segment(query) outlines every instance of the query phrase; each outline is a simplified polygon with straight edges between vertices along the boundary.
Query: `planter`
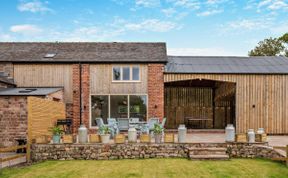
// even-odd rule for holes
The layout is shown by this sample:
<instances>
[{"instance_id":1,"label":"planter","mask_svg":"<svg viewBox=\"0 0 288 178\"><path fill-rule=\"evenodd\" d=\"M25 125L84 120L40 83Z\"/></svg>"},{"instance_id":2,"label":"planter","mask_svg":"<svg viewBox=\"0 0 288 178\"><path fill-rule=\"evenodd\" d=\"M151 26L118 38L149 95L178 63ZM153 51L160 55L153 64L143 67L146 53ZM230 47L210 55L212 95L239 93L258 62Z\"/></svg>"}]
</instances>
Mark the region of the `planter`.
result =
<instances>
[{"instance_id":1,"label":"planter","mask_svg":"<svg viewBox=\"0 0 288 178\"><path fill-rule=\"evenodd\" d=\"M238 133L240 134L236 134L235 137L235 141L238 142L247 142L247 134L243 133Z\"/></svg>"},{"instance_id":2,"label":"planter","mask_svg":"<svg viewBox=\"0 0 288 178\"><path fill-rule=\"evenodd\" d=\"M121 134L119 134L115 136L114 141L114 142L118 144L125 143L125 135Z\"/></svg>"},{"instance_id":3,"label":"planter","mask_svg":"<svg viewBox=\"0 0 288 178\"><path fill-rule=\"evenodd\" d=\"M110 134L102 134L104 135L100 135L101 139L101 142L105 144L109 143L110 141Z\"/></svg>"},{"instance_id":4,"label":"planter","mask_svg":"<svg viewBox=\"0 0 288 178\"><path fill-rule=\"evenodd\" d=\"M61 135L53 135L53 143L55 144L59 144L60 143Z\"/></svg>"},{"instance_id":5,"label":"planter","mask_svg":"<svg viewBox=\"0 0 288 178\"><path fill-rule=\"evenodd\" d=\"M96 134L89 134L89 142L92 143L100 143L101 139L100 140L100 135Z\"/></svg>"},{"instance_id":6,"label":"planter","mask_svg":"<svg viewBox=\"0 0 288 178\"><path fill-rule=\"evenodd\" d=\"M155 138L155 143L160 144L162 141L162 134L154 134Z\"/></svg>"},{"instance_id":7,"label":"planter","mask_svg":"<svg viewBox=\"0 0 288 178\"><path fill-rule=\"evenodd\" d=\"M63 135L63 143L73 143L73 135Z\"/></svg>"},{"instance_id":8,"label":"planter","mask_svg":"<svg viewBox=\"0 0 288 178\"><path fill-rule=\"evenodd\" d=\"M140 137L140 142L143 143L150 143L151 141L151 139L149 134L141 134Z\"/></svg>"},{"instance_id":9,"label":"planter","mask_svg":"<svg viewBox=\"0 0 288 178\"><path fill-rule=\"evenodd\" d=\"M164 142L167 143L173 143L174 141L174 134L170 133L166 133L164 136Z\"/></svg>"},{"instance_id":10,"label":"planter","mask_svg":"<svg viewBox=\"0 0 288 178\"><path fill-rule=\"evenodd\" d=\"M256 134L255 137L255 141L258 142L267 142L267 134Z\"/></svg>"}]
</instances>

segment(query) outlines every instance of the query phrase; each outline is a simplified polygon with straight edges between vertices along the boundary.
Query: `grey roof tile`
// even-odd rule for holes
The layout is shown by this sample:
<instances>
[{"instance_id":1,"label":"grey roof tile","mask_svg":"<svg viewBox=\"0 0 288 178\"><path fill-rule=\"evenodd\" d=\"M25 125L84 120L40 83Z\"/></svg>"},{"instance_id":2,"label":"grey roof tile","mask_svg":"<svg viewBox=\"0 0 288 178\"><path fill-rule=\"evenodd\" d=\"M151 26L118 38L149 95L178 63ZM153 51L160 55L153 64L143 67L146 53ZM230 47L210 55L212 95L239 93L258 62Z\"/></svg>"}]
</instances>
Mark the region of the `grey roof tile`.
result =
<instances>
[{"instance_id":1,"label":"grey roof tile","mask_svg":"<svg viewBox=\"0 0 288 178\"><path fill-rule=\"evenodd\" d=\"M235 74L241 73L262 74L288 74L288 57L268 57L264 56L254 57L227 57L193 56L168 56L168 63L166 64L166 68L165 72L170 73L228 73Z\"/></svg>"},{"instance_id":2,"label":"grey roof tile","mask_svg":"<svg viewBox=\"0 0 288 178\"><path fill-rule=\"evenodd\" d=\"M76 62L80 61L85 62L167 62L166 43L100 43L88 42L66 43L47 43L49 42L41 43L20 43L0 43L0 61L23 62ZM51 58L44 57L48 53L56 53L55 57Z\"/></svg>"},{"instance_id":3,"label":"grey roof tile","mask_svg":"<svg viewBox=\"0 0 288 178\"><path fill-rule=\"evenodd\" d=\"M59 91L63 89L63 88L59 87L39 88L36 87L30 88L25 87L27 88L10 88L0 89L0 96L43 96Z\"/></svg>"}]
</instances>

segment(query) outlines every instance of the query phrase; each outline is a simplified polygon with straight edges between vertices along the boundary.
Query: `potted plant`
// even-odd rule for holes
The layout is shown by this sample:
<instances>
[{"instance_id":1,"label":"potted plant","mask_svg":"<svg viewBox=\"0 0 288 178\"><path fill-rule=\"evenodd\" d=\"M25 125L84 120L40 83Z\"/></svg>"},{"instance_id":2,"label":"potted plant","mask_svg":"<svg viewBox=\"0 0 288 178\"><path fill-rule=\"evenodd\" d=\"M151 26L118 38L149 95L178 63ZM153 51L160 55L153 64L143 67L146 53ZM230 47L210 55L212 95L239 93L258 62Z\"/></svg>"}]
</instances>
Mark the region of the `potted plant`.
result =
<instances>
[{"instance_id":1,"label":"potted plant","mask_svg":"<svg viewBox=\"0 0 288 178\"><path fill-rule=\"evenodd\" d=\"M101 138L101 142L107 144L105 143L109 143L110 139L110 135L111 131L108 126L104 125L102 125L101 127L100 125L99 132Z\"/></svg>"},{"instance_id":2,"label":"potted plant","mask_svg":"<svg viewBox=\"0 0 288 178\"><path fill-rule=\"evenodd\" d=\"M154 127L152 131L154 135L155 139L155 143L159 143L157 144L161 143L163 132L164 129L163 128L160 124L154 124Z\"/></svg>"},{"instance_id":3,"label":"potted plant","mask_svg":"<svg viewBox=\"0 0 288 178\"><path fill-rule=\"evenodd\" d=\"M59 127L61 126L57 126L57 125L53 127L49 130L52 132L53 136L53 143L59 144L60 142L61 135L64 131Z\"/></svg>"}]
</instances>

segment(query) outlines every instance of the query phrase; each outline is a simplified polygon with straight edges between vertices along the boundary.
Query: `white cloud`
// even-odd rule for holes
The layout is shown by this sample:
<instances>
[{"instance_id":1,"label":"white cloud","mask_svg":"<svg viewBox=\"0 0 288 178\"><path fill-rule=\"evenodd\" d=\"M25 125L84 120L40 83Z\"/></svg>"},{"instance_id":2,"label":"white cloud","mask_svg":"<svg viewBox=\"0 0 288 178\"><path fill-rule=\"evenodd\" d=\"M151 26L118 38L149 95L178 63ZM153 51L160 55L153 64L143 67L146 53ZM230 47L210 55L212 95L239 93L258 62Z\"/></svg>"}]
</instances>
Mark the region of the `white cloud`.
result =
<instances>
[{"instance_id":1,"label":"white cloud","mask_svg":"<svg viewBox=\"0 0 288 178\"><path fill-rule=\"evenodd\" d=\"M168 9L163 9L160 11L164 14L166 15L164 16L170 17L174 15L177 11L173 8L166 8Z\"/></svg>"},{"instance_id":2,"label":"white cloud","mask_svg":"<svg viewBox=\"0 0 288 178\"><path fill-rule=\"evenodd\" d=\"M193 9L193 10L200 9L200 7L201 3L197 0L168 0L168 2L172 2L174 5L175 6L180 6L178 7Z\"/></svg>"},{"instance_id":3,"label":"white cloud","mask_svg":"<svg viewBox=\"0 0 288 178\"><path fill-rule=\"evenodd\" d=\"M272 19L268 18L261 18L257 19L242 19L226 23L227 24L222 25L222 30L223 28L224 32L231 31L236 31L243 32L248 30L249 31L254 30L258 30L269 29L272 25L273 24Z\"/></svg>"},{"instance_id":4,"label":"white cloud","mask_svg":"<svg viewBox=\"0 0 288 178\"><path fill-rule=\"evenodd\" d=\"M128 23L124 24L124 26L125 30L134 31L144 31L161 32L165 32L169 31L173 29L177 29L181 28L176 23L168 21L161 21L157 19L148 19L138 23Z\"/></svg>"},{"instance_id":5,"label":"white cloud","mask_svg":"<svg viewBox=\"0 0 288 178\"><path fill-rule=\"evenodd\" d=\"M258 11L256 12L261 12L263 10L268 10L272 11L283 10L287 11L288 9L288 1L286 0L262 0L258 1L254 0L249 0L246 5L245 9L255 9Z\"/></svg>"},{"instance_id":6,"label":"white cloud","mask_svg":"<svg viewBox=\"0 0 288 178\"><path fill-rule=\"evenodd\" d=\"M48 8L47 6L48 2L42 3L42 2L38 0L33 0L35 1L26 2L22 1L18 6L19 7L17 7L19 11L23 12L25 11L34 13L41 12L52 12L52 9Z\"/></svg>"},{"instance_id":7,"label":"white cloud","mask_svg":"<svg viewBox=\"0 0 288 178\"><path fill-rule=\"evenodd\" d=\"M222 10L218 10L214 9L216 10L209 10L199 13L197 13L197 16L209 16L221 13L224 11Z\"/></svg>"},{"instance_id":8,"label":"white cloud","mask_svg":"<svg viewBox=\"0 0 288 178\"><path fill-rule=\"evenodd\" d=\"M231 51L232 50L227 50L223 48L167 48L167 53L168 55L183 56L243 56L243 54Z\"/></svg>"},{"instance_id":9,"label":"white cloud","mask_svg":"<svg viewBox=\"0 0 288 178\"><path fill-rule=\"evenodd\" d=\"M136 6L147 7L156 7L160 5L160 0L135 0L135 2Z\"/></svg>"},{"instance_id":10,"label":"white cloud","mask_svg":"<svg viewBox=\"0 0 288 178\"><path fill-rule=\"evenodd\" d=\"M10 27L10 31L12 32L21 34L26 35L36 35L40 34L43 30L37 26L35 25L25 24L21 24L23 25L15 25Z\"/></svg>"}]
</instances>

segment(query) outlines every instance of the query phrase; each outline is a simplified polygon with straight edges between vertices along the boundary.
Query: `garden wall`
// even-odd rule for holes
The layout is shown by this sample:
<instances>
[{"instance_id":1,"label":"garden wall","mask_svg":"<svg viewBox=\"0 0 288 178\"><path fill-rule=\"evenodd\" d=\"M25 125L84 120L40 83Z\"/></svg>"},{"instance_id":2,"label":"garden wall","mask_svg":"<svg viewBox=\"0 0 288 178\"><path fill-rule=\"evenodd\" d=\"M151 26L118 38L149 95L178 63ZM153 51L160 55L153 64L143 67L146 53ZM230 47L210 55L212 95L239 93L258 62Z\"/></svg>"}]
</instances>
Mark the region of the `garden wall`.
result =
<instances>
[{"instance_id":1,"label":"garden wall","mask_svg":"<svg viewBox=\"0 0 288 178\"><path fill-rule=\"evenodd\" d=\"M238 144L212 143L190 143L180 144L176 143L168 144L153 144L136 143L134 144L110 144L106 145L102 144L36 144L32 145L31 152L31 157L32 161L55 160L71 160L75 159L94 160L122 159L156 158L189 158L189 148L196 147L227 147L227 152L230 157L245 157L249 158L260 157L268 158L275 157L281 157L281 155L276 152L263 144L262 145L256 144L236 143Z\"/></svg>"}]
</instances>

